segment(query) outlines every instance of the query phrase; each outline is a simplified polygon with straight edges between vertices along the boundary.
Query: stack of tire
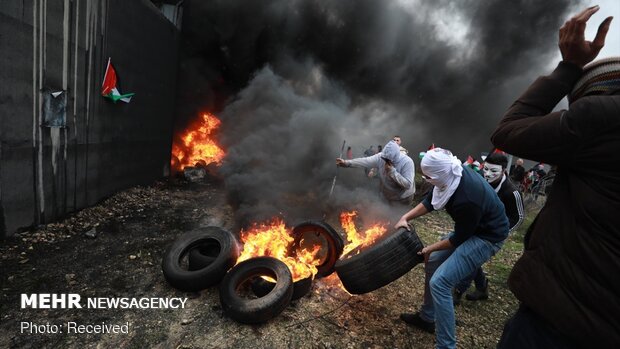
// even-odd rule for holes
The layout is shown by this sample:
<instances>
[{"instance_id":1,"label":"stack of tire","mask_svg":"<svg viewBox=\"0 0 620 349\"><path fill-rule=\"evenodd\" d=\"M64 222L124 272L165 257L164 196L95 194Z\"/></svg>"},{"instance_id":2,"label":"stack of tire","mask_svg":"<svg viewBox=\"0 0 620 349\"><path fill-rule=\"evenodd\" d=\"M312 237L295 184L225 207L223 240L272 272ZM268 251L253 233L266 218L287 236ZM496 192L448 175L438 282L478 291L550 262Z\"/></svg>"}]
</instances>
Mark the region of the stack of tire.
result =
<instances>
[{"instance_id":1,"label":"stack of tire","mask_svg":"<svg viewBox=\"0 0 620 349\"><path fill-rule=\"evenodd\" d=\"M225 314L238 322L252 324L265 322L281 313L293 300L301 298L310 291L313 280L312 276L294 282L289 268L280 260L270 257L262 257L252 258L235 265L239 254L239 244L233 234L219 227L206 227L182 235L166 250L162 263L163 275L170 285L184 291L197 291L219 284L220 300ZM322 237L326 243L327 254L318 267L317 279L334 273L334 267L343 250L343 241L340 235L330 226L324 222L308 221L293 227L294 241L290 253L294 254L300 248L301 242L306 234L315 234ZM238 294L239 287L249 281L255 298L245 298ZM189 257L187 270L181 265L185 256ZM261 276L271 277L275 282L268 281Z\"/></svg>"}]
</instances>

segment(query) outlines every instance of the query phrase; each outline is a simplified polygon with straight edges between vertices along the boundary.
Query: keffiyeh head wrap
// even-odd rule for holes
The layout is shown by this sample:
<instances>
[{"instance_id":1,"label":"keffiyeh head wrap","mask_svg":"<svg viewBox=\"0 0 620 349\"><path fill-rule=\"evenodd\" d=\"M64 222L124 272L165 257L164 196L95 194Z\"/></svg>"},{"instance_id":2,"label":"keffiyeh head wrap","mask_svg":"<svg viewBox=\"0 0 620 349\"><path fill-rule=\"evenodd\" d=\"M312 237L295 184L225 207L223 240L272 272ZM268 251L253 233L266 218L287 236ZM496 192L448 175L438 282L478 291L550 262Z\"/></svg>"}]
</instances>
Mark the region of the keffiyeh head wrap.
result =
<instances>
[{"instance_id":1,"label":"keffiyeh head wrap","mask_svg":"<svg viewBox=\"0 0 620 349\"><path fill-rule=\"evenodd\" d=\"M568 97L569 103L571 103L584 96L599 94L603 94L609 91L620 89L620 57L612 57L610 58L598 60L587 65L584 68L582 76L574 86Z\"/></svg>"},{"instance_id":2,"label":"keffiyeh head wrap","mask_svg":"<svg viewBox=\"0 0 620 349\"><path fill-rule=\"evenodd\" d=\"M426 153L421 162L421 168L427 179L427 181L434 185L432 202L433 208L438 211L444 207L459 185L463 169L460 160L447 150L439 148L434 148Z\"/></svg>"}]
</instances>

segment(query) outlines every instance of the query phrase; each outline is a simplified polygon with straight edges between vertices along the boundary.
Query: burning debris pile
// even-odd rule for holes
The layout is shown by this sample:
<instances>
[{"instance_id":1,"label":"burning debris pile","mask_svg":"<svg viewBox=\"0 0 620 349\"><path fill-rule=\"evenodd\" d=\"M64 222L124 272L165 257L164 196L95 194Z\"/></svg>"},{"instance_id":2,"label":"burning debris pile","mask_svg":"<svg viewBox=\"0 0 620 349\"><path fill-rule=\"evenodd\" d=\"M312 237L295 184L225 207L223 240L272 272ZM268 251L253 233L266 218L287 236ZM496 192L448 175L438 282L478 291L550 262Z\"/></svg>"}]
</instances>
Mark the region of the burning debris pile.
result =
<instances>
[{"instance_id":1,"label":"burning debris pile","mask_svg":"<svg viewBox=\"0 0 620 349\"><path fill-rule=\"evenodd\" d=\"M173 273L165 277L174 287L195 291L213 283L221 281L220 292L222 304L228 315L240 322L263 322L278 314L266 308L283 310L287 303L308 293L315 278L321 278L336 272L345 280L350 280L349 274L367 270L358 266L348 269L346 264L364 262L364 252L379 249L379 259L386 252L382 242L388 235L388 223L375 223L359 230L361 214L373 221L381 221L388 209L376 201L376 192L369 188L355 188L345 185L339 186L332 196L325 197L334 171L333 159L327 160L328 147L318 135L334 135L330 125L333 114L345 115L344 101L331 101L332 105L314 105L315 101L299 93L298 89L304 87L288 85L267 69L258 75L250 88L227 108L222 117L225 122L221 123L212 115L206 113L200 123L187 129L173 149L173 165L186 174L209 163L223 180L236 213L240 247L238 252L220 237L207 236L201 241L182 238L174 244L164 261L164 273ZM388 279L370 283L367 276L354 276L358 281L363 280L364 288L349 281L343 286L349 293L367 293L397 279L417 263L417 256L404 253L389 260L399 262L396 272L370 271L370 275L388 275ZM286 225L284 218L272 218L278 213L290 221L310 217L327 216L324 212L343 212L338 215L343 233L339 233L323 221L307 221L292 227ZM255 109L245 104L253 94L271 90L272 96L261 100L270 107ZM288 112L299 114L299 118L290 121ZM372 203L372 216L366 206L360 202ZM290 129L299 130L298 137L291 136ZM329 81L317 87L329 90ZM242 127L245 137L235 137ZM193 277L201 277L201 282L191 283ZM397 236L414 235L398 231ZM351 262L341 263L341 256ZM187 262L187 270L179 266ZM266 137L265 132L278 134ZM338 263L345 265L338 271ZM356 210L343 210L353 206Z\"/></svg>"},{"instance_id":2,"label":"burning debris pile","mask_svg":"<svg viewBox=\"0 0 620 349\"><path fill-rule=\"evenodd\" d=\"M220 282L220 298L224 310L231 318L243 323L259 323L267 321L284 310L290 301L304 296L311 290L313 279L328 276L335 271L346 280L345 290L358 294L372 291L400 277L419 262L419 257L407 257L422 249L416 234L399 232L393 235L413 237L420 245L404 244L403 258L390 258L389 271L376 270L367 275L355 276L355 281L351 282L347 265L353 263L366 263L361 257L366 251L376 254L374 242L388 231L385 225L375 224L360 234L355 226L354 218L358 214L354 211L341 213L341 224L347 235L346 245L339 233L326 223L307 221L290 228L278 217L266 222L253 224L240 232L241 239L240 243L228 232L216 227L208 227L185 234L171 245L165 255L162 265L165 277L172 286L186 291L198 291ZM389 274L388 279L381 277L375 282L368 279L376 273ZM352 269L354 274L368 271L355 265ZM385 247L378 243L380 253L384 253ZM394 273L391 263L399 263ZM346 262L342 263L343 251ZM365 284L360 289L358 282ZM390 246L389 251L396 247Z\"/></svg>"},{"instance_id":3,"label":"burning debris pile","mask_svg":"<svg viewBox=\"0 0 620 349\"><path fill-rule=\"evenodd\" d=\"M213 166L218 167L225 155L224 151L217 143L215 137L217 131L222 122L214 115L210 113L204 113L200 118L189 126L184 133L175 138L175 142L172 146L171 165L171 169L176 172L183 171L187 179L194 180L198 180L204 178L207 173L213 176L216 176L216 170Z\"/></svg>"}]
</instances>

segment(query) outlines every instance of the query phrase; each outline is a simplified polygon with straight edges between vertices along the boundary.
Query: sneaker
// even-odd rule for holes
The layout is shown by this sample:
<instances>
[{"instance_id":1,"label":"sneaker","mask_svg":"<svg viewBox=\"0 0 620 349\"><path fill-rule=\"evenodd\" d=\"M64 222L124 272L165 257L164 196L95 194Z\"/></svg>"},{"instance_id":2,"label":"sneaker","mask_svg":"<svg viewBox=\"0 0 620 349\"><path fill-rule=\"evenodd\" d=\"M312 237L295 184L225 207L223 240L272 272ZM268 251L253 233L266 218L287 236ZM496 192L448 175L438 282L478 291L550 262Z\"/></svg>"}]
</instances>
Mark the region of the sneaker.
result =
<instances>
[{"instance_id":1,"label":"sneaker","mask_svg":"<svg viewBox=\"0 0 620 349\"><path fill-rule=\"evenodd\" d=\"M408 324L416 327L426 332L433 334L435 331L435 326L434 322L429 322L424 320L420 317L419 313L402 313L399 318Z\"/></svg>"},{"instance_id":2,"label":"sneaker","mask_svg":"<svg viewBox=\"0 0 620 349\"><path fill-rule=\"evenodd\" d=\"M481 289L477 289L474 291L470 293L466 294L466 296L465 296L467 300L472 301L484 300L488 299L488 279L486 279L484 285L485 286Z\"/></svg>"}]
</instances>

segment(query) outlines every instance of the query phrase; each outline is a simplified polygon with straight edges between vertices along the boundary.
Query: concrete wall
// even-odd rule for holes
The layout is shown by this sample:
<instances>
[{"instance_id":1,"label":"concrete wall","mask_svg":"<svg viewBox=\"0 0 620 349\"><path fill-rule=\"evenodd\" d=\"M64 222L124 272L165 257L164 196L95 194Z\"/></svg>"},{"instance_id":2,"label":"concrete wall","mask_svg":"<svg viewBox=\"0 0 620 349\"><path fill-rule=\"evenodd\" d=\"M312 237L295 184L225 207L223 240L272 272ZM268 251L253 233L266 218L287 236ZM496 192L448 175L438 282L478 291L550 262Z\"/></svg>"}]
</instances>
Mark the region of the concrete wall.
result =
<instances>
[{"instance_id":1,"label":"concrete wall","mask_svg":"<svg viewBox=\"0 0 620 349\"><path fill-rule=\"evenodd\" d=\"M0 237L10 235L20 228L55 220L67 213L93 204L121 189L138 184L146 184L168 174L173 122L179 32L148 0L11 0L0 4ZM66 127L41 126L44 120L43 97L50 90L66 90ZM131 103L113 103L99 94L108 57L110 57L119 77L121 93L135 92Z\"/></svg>"}]
</instances>

